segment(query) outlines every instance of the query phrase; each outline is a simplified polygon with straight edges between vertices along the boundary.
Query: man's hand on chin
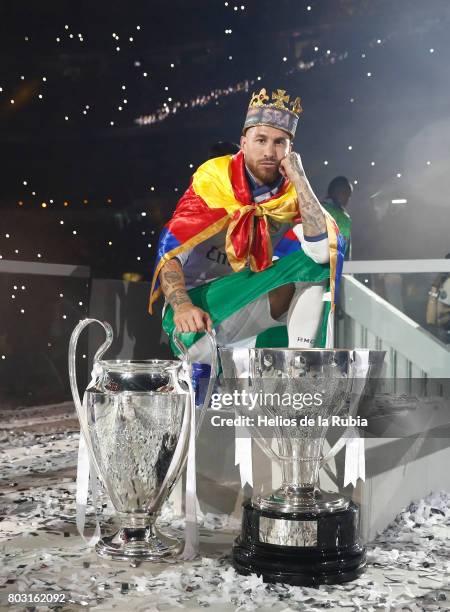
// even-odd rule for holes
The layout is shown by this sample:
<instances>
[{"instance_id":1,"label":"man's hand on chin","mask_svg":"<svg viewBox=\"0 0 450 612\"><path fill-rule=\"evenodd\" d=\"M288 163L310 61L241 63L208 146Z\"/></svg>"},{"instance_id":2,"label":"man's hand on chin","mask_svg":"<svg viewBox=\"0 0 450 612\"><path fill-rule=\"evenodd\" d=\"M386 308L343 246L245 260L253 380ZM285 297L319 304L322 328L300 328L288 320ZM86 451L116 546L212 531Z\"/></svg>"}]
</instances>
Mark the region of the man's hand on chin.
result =
<instances>
[{"instance_id":1,"label":"man's hand on chin","mask_svg":"<svg viewBox=\"0 0 450 612\"><path fill-rule=\"evenodd\" d=\"M302 178L305 177L305 171L304 171L301 158L299 154L295 152L292 152L282 159L280 163L279 170L282 175L293 183Z\"/></svg>"},{"instance_id":2,"label":"man's hand on chin","mask_svg":"<svg viewBox=\"0 0 450 612\"><path fill-rule=\"evenodd\" d=\"M201 332L206 330L210 333L213 329L211 317L207 312L195 306L191 303L184 303L174 307L174 318L173 318L177 331L182 332Z\"/></svg>"},{"instance_id":3,"label":"man's hand on chin","mask_svg":"<svg viewBox=\"0 0 450 612\"><path fill-rule=\"evenodd\" d=\"M290 152L287 156L282 159L280 163L280 173L292 183L298 196L299 210L302 221L303 234L306 239L319 236L327 231L325 217L319 201L315 195L304 171L301 158L299 154L295 152Z\"/></svg>"}]
</instances>

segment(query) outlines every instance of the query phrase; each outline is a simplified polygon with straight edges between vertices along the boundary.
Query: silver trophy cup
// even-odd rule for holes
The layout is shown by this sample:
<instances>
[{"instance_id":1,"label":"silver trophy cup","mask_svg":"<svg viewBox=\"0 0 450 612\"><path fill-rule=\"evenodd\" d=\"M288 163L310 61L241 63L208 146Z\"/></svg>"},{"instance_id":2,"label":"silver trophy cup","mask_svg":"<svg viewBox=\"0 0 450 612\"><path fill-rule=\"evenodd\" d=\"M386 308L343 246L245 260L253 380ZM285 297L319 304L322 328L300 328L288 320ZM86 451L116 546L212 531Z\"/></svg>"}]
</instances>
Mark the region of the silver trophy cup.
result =
<instances>
[{"instance_id":1,"label":"silver trophy cup","mask_svg":"<svg viewBox=\"0 0 450 612\"><path fill-rule=\"evenodd\" d=\"M191 428L198 430L214 384L216 348L214 338L210 336L212 355L211 377L203 406L197 418L189 378L191 370L186 351L178 339L173 339L184 355L183 360L101 360L103 355L112 343L113 333L110 324L86 318L77 325L71 336L69 352L69 370L72 393L80 423L81 434L85 440L92 464L103 484L117 513L121 527L113 535L103 537L96 545L96 551L100 556L113 559L157 561L179 553L182 546L180 542L161 533L155 526L155 520L162 505L172 490L186 462ZM79 335L86 326L94 322L101 324L106 332L106 340L95 355L92 378L81 403L76 382L76 347Z\"/></svg>"},{"instance_id":2,"label":"silver trophy cup","mask_svg":"<svg viewBox=\"0 0 450 612\"><path fill-rule=\"evenodd\" d=\"M225 386L245 389L259 398L251 411L241 402L236 408L238 415L251 416L253 422L248 431L269 458L278 462L281 468L282 486L267 496L254 496L252 500L244 503L243 529L233 548L233 563L242 574L254 571L270 581L281 581L301 585L341 582L352 579L361 573L365 562L365 552L358 539L358 507L342 494L323 491L317 486L326 432L336 416L344 417L357 408L357 397L361 397L368 376L379 375L385 352L361 350L283 349L221 349L220 354Z\"/></svg>"}]
</instances>

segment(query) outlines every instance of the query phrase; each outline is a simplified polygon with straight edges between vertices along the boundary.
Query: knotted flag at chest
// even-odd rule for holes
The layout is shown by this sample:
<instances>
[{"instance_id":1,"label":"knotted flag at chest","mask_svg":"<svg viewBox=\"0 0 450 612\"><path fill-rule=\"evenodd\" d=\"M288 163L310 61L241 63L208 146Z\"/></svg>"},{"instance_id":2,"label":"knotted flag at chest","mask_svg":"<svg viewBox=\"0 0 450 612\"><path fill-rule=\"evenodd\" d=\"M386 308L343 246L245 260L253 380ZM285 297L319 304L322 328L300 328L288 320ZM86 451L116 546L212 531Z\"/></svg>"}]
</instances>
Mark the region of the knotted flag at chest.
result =
<instances>
[{"instance_id":1,"label":"knotted flag at chest","mask_svg":"<svg viewBox=\"0 0 450 612\"><path fill-rule=\"evenodd\" d=\"M234 272L242 271L248 264L252 272L260 272L271 266L273 253L269 230L269 219L279 223L292 223L299 215L297 195L293 185L289 181L285 180L276 194L263 202L258 203L252 202L252 195L247 181L243 152L233 156L229 155L209 160L199 167L193 176L190 186L178 203L172 217L160 234L151 288L149 309L151 314L153 305L161 293L159 275L164 264L181 253L196 246L222 230L226 230L226 240L225 249L230 264ZM335 284L338 236L339 230L333 218L324 210L330 247L330 263L331 289L333 294Z\"/></svg>"}]
</instances>

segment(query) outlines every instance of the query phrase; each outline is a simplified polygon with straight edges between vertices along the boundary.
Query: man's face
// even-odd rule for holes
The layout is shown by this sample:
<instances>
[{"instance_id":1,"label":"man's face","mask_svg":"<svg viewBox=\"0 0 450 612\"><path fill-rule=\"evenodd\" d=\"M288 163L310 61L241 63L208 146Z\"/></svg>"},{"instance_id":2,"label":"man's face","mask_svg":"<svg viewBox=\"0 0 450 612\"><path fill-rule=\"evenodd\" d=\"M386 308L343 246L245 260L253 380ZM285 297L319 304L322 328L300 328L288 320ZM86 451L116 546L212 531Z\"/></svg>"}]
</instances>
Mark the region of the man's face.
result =
<instances>
[{"instance_id":1,"label":"man's face","mask_svg":"<svg viewBox=\"0 0 450 612\"><path fill-rule=\"evenodd\" d=\"M279 166L281 161L291 150L292 146L290 138L288 134L282 130L267 126L256 126L248 129L240 141L241 148L244 154L245 162L252 174L263 184L267 184L276 180L279 175Z\"/></svg>"}]
</instances>

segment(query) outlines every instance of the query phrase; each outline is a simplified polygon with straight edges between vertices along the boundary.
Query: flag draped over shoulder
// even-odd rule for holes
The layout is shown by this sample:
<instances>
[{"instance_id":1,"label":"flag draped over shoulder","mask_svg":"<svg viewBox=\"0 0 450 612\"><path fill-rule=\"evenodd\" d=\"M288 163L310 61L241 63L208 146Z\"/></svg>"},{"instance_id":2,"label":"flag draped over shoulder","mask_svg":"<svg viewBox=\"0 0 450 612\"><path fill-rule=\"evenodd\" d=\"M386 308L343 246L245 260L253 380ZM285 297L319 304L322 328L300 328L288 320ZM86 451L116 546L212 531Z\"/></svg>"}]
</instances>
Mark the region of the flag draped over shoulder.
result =
<instances>
[{"instance_id":1,"label":"flag draped over shoulder","mask_svg":"<svg viewBox=\"0 0 450 612\"><path fill-rule=\"evenodd\" d=\"M252 202L250 189L246 178L243 154L240 152L233 156L229 155L209 160L197 169L192 179L191 185L179 201L171 219L164 227L160 235L152 283L150 301L150 313L153 304L160 295L159 273L164 264L178 254L199 244L210 237L225 229L227 233L225 246L228 259L233 270L238 271L244 269L249 260L251 271L261 271L272 265L272 249L267 220L268 216L279 223L288 223L298 216L298 204L295 190L289 181L285 181L277 194L264 202L257 204Z\"/></svg>"},{"instance_id":2,"label":"flag draped over shoulder","mask_svg":"<svg viewBox=\"0 0 450 612\"><path fill-rule=\"evenodd\" d=\"M179 254L194 247L214 235L226 229L226 240L225 249L230 265L235 272L243 271L249 262L251 272L260 272L272 266L272 246L269 231L268 217L279 223L290 223L299 217L298 199L294 187L289 181L285 180L278 193L268 200L257 204L253 202L246 175L243 152L233 156L229 155L209 160L199 167L194 174L189 188L179 201L172 217L162 230L159 241L151 288L149 309L152 314L152 305L158 298L161 292L159 275L164 264ZM341 273L339 231L337 224L329 213L323 209L326 221L330 250L330 261L329 265L330 287L333 299ZM278 257L288 254L279 252Z\"/></svg>"}]
</instances>

